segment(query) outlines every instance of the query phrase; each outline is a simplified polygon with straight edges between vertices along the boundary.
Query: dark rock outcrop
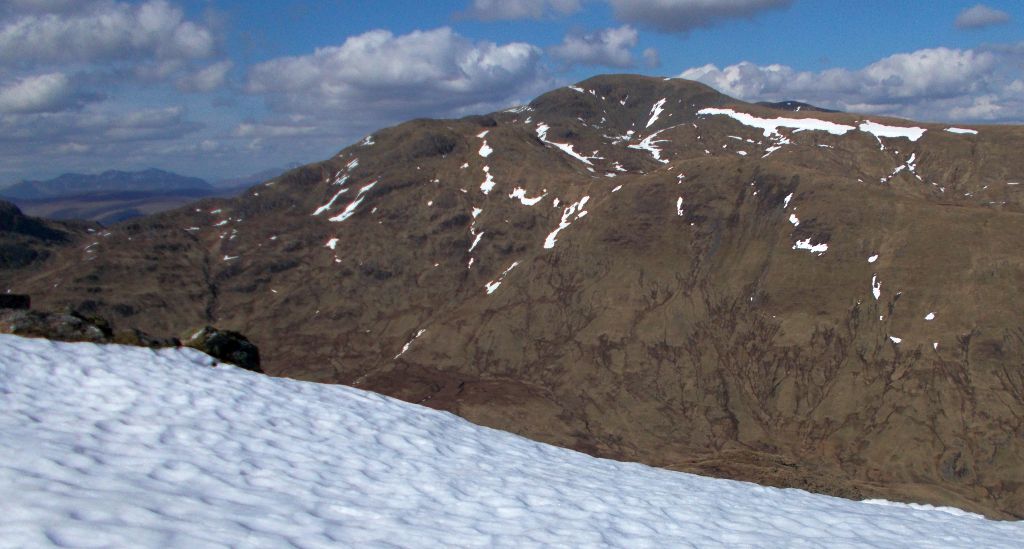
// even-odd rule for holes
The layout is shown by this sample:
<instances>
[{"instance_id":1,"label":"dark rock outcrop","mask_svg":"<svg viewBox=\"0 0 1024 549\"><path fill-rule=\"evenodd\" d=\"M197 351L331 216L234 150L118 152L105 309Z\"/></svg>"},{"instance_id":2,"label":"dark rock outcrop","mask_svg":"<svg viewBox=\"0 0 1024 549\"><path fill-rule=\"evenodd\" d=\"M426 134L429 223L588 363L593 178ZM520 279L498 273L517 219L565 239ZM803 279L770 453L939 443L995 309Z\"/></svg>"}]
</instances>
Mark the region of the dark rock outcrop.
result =
<instances>
[{"instance_id":1,"label":"dark rock outcrop","mask_svg":"<svg viewBox=\"0 0 1024 549\"><path fill-rule=\"evenodd\" d=\"M5 333L29 337L39 337L62 341L76 341L100 343L109 342L113 334L108 323L103 319L85 316L71 312L65 313L51 313L32 310L0 309L0 333Z\"/></svg>"},{"instance_id":2,"label":"dark rock outcrop","mask_svg":"<svg viewBox=\"0 0 1024 549\"><path fill-rule=\"evenodd\" d=\"M31 301L30 296L21 294L0 294L0 309L31 309Z\"/></svg>"},{"instance_id":3,"label":"dark rock outcrop","mask_svg":"<svg viewBox=\"0 0 1024 549\"><path fill-rule=\"evenodd\" d=\"M220 330L210 326L206 326L189 337L185 344L190 347L195 348L219 360L236 365L244 369L256 372L263 373L260 364L260 358L259 349L240 333L228 330Z\"/></svg>"}]
</instances>

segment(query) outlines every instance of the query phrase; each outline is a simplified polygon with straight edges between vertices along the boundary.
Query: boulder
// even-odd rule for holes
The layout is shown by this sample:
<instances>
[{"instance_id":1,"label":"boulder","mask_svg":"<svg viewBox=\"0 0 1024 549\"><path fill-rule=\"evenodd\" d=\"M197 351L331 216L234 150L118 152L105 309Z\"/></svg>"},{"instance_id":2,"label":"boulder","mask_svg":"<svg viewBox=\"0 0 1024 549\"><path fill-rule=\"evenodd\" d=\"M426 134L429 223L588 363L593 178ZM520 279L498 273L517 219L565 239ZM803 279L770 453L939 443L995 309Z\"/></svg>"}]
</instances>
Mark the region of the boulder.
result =
<instances>
[{"instance_id":1,"label":"boulder","mask_svg":"<svg viewBox=\"0 0 1024 549\"><path fill-rule=\"evenodd\" d=\"M0 294L0 309L14 309L25 310L31 308L31 303L30 296L21 294Z\"/></svg>"},{"instance_id":2,"label":"boulder","mask_svg":"<svg viewBox=\"0 0 1024 549\"><path fill-rule=\"evenodd\" d=\"M260 365L260 357L258 348L240 333L228 330L220 330L211 326L207 326L192 334L187 340L185 345L199 350L219 360L236 365L244 369L260 373L264 373Z\"/></svg>"},{"instance_id":3,"label":"boulder","mask_svg":"<svg viewBox=\"0 0 1024 549\"><path fill-rule=\"evenodd\" d=\"M122 330L115 333L111 343L154 348L175 347L181 347L181 341L175 337L170 337L164 338L153 336L135 328Z\"/></svg>"},{"instance_id":4,"label":"boulder","mask_svg":"<svg viewBox=\"0 0 1024 549\"><path fill-rule=\"evenodd\" d=\"M107 342L112 334L109 324L101 319L88 318L74 313L49 313L29 310L7 309L0 309L0 333L4 333L32 337L40 337L62 341L83 341L99 343Z\"/></svg>"}]
</instances>

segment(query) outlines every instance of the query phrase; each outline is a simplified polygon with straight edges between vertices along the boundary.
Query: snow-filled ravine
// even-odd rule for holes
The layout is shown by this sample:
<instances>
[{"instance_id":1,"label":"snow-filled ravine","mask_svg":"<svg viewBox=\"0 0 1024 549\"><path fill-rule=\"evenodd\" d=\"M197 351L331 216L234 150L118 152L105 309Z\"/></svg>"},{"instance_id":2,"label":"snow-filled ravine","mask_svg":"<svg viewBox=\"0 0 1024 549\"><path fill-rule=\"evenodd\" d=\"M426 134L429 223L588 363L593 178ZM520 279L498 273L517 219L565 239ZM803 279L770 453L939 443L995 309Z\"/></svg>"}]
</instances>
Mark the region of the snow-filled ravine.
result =
<instances>
[{"instance_id":1,"label":"snow-filled ravine","mask_svg":"<svg viewBox=\"0 0 1024 549\"><path fill-rule=\"evenodd\" d=\"M277 547L453 546L794 547L1019 547L1024 535L1024 523L991 521L956 510L858 502L599 459L471 424L457 417L352 388L272 378L228 366L211 367L211 358L196 351L62 343L1 335L0 344L0 547Z\"/></svg>"}]
</instances>

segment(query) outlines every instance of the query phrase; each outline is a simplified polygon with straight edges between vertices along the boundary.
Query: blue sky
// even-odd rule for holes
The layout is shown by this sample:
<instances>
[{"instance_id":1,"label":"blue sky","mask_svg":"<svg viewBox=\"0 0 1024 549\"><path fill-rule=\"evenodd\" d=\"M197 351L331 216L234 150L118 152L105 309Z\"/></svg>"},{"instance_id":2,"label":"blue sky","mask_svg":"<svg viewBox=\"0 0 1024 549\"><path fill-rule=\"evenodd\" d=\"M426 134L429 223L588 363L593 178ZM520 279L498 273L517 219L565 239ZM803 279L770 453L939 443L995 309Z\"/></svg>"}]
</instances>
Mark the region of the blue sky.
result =
<instances>
[{"instance_id":1,"label":"blue sky","mask_svg":"<svg viewBox=\"0 0 1024 549\"><path fill-rule=\"evenodd\" d=\"M1018 123L1024 121L1024 2L1013 0L963 1L723 0L460 0L427 2L311 0L258 2L247 0L7 0L0 4L0 185L26 178L47 178L64 172L159 167L210 179L243 175L274 167L321 160L373 130L415 117L452 117L493 110L526 101L544 91L601 73L626 72L697 79L745 100L795 99L850 111L965 123Z\"/></svg>"}]
</instances>

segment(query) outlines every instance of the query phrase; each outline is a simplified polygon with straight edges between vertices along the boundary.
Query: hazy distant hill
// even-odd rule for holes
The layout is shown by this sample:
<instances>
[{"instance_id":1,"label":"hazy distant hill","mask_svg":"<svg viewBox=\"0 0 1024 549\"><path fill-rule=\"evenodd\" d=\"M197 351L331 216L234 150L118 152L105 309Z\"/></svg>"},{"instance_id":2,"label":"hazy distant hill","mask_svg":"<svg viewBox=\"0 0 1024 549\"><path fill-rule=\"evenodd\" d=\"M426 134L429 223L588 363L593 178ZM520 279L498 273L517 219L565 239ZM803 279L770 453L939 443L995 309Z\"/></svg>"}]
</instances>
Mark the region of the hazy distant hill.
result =
<instances>
[{"instance_id":1,"label":"hazy distant hill","mask_svg":"<svg viewBox=\"0 0 1024 549\"><path fill-rule=\"evenodd\" d=\"M291 169L297 168L301 165L296 163L291 163L286 166L271 168L245 176L220 179L212 183L213 187L220 188L248 187L271 179Z\"/></svg>"},{"instance_id":2,"label":"hazy distant hill","mask_svg":"<svg viewBox=\"0 0 1024 549\"><path fill-rule=\"evenodd\" d=\"M835 113L840 111L822 108L810 104L797 101L787 100L788 101L772 102L760 102L755 104L770 108L782 110L786 110L795 112L806 111L830 113Z\"/></svg>"},{"instance_id":3,"label":"hazy distant hill","mask_svg":"<svg viewBox=\"0 0 1024 549\"><path fill-rule=\"evenodd\" d=\"M131 172L111 170L98 174L90 174L68 173L46 181L24 181L0 190L0 196L14 200L34 200L82 195L94 193L129 192L162 192L203 189L208 191L213 187L205 180L193 177L189 177L157 169L148 169L143 171Z\"/></svg>"},{"instance_id":4,"label":"hazy distant hill","mask_svg":"<svg viewBox=\"0 0 1024 549\"><path fill-rule=\"evenodd\" d=\"M133 172L111 170L98 174L86 174L68 173L47 181L24 181L0 190L0 197L12 200L27 215L60 220L89 220L108 225L136 217L166 211L204 198L237 196L251 186L280 174L284 169L274 168L243 177L220 180L212 185L205 180L156 169Z\"/></svg>"}]
</instances>

